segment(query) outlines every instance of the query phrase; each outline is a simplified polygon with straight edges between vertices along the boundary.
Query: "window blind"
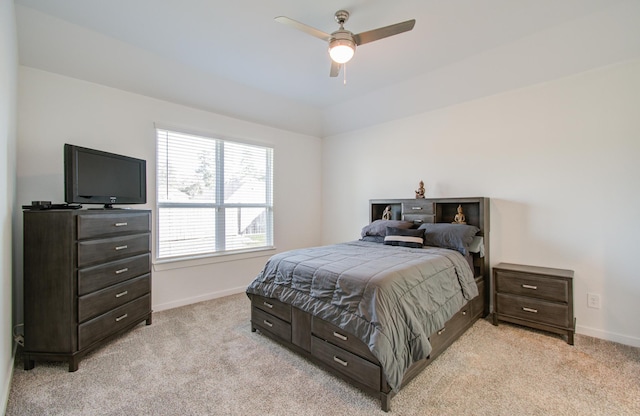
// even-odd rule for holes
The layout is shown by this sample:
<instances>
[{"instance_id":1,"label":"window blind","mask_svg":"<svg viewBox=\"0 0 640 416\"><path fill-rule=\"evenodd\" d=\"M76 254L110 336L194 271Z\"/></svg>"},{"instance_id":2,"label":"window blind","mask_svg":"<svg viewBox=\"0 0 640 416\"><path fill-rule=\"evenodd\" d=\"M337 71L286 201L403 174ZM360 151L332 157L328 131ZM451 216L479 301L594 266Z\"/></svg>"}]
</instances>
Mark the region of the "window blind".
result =
<instances>
[{"instance_id":1,"label":"window blind","mask_svg":"<svg viewBox=\"0 0 640 416\"><path fill-rule=\"evenodd\" d=\"M157 202L158 208L157 257L161 259L186 257L233 251L259 249L273 246L273 148L157 128Z\"/></svg>"}]
</instances>

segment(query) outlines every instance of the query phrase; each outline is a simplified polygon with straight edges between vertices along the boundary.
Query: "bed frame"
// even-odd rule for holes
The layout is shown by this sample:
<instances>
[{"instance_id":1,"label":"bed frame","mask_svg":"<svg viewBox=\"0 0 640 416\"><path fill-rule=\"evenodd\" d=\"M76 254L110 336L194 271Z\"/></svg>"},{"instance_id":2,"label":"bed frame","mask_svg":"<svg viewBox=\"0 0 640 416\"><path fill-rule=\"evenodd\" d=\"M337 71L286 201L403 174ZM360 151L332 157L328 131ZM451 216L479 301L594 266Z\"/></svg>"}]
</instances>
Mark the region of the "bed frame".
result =
<instances>
[{"instance_id":1,"label":"bed frame","mask_svg":"<svg viewBox=\"0 0 640 416\"><path fill-rule=\"evenodd\" d=\"M274 299L251 295L251 332L257 330L310 360L326 370L369 393L380 397L382 410L390 412L390 402L395 393L390 388L380 364L363 342L342 329L297 308ZM489 314L490 285L489 262L489 198L479 197L475 198L402 199L382 199L370 200L370 221L381 219L385 207L391 207L392 219L412 220L417 224L428 222L452 222L460 204L466 218L466 223L480 228L479 234L484 237L484 257L473 254L473 271L480 295L468 303L446 323L444 327L432 334L429 339L433 349L429 357L416 363L405 372L401 386L406 385L479 319Z\"/></svg>"}]
</instances>

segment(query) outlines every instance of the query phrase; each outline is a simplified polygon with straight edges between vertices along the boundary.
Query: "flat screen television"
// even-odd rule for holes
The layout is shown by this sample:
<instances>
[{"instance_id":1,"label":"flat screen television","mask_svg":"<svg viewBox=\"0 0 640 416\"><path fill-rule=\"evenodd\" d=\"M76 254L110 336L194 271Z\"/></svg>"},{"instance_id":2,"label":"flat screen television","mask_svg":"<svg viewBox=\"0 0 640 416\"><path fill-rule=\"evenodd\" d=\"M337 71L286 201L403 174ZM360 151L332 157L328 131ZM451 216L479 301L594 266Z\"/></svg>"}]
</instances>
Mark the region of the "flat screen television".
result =
<instances>
[{"instance_id":1,"label":"flat screen television","mask_svg":"<svg viewBox=\"0 0 640 416\"><path fill-rule=\"evenodd\" d=\"M89 204L103 204L105 208L112 208L116 204L146 204L146 161L142 159L91 149L69 144L64 144L64 167L65 199L66 203Z\"/></svg>"}]
</instances>

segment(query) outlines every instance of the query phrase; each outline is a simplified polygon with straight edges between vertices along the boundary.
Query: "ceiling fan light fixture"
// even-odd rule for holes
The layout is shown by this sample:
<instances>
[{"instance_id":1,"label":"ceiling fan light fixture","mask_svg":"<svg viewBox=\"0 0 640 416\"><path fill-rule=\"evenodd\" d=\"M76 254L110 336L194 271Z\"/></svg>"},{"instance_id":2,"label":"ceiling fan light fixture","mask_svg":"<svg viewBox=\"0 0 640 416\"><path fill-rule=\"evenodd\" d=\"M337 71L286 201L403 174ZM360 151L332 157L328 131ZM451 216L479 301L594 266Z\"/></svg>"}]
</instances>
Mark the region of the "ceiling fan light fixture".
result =
<instances>
[{"instance_id":1,"label":"ceiling fan light fixture","mask_svg":"<svg viewBox=\"0 0 640 416\"><path fill-rule=\"evenodd\" d=\"M352 38L351 34L347 31L338 31L333 34L329 44L329 55L334 62L341 64L348 62L354 56L356 45Z\"/></svg>"}]
</instances>

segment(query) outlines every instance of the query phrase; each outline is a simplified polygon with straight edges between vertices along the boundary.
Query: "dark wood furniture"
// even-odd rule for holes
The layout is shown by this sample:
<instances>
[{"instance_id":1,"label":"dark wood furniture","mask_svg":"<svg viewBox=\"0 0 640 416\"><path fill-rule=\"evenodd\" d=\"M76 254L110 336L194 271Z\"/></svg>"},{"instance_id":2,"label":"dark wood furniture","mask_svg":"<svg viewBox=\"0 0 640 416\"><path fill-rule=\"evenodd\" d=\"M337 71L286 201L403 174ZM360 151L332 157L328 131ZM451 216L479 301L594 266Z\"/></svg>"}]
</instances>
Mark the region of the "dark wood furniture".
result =
<instances>
[{"instance_id":1,"label":"dark wood furniture","mask_svg":"<svg viewBox=\"0 0 640 416\"><path fill-rule=\"evenodd\" d=\"M251 332L259 331L312 361L326 370L371 394L379 395L382 409L389 412L391 399L395 393L390 388L380 364L365 344L356 337L326 321L278 300L251 294ZM458 207L462 203L468 224L478 226L484 238L484 258L474 254L473 262L475 279L480 295L467 304L440 329L429 337L432 349L429 357L416 363L405 372L402 385L407 384L480 318L489 315L489 267L489 198L445 198L440 199L391 199L370 201L371 220L381 219L385 207L391 206L394 218L414 221L418 224L425 222L452 222Z\"/></svg>"},{"instance_id":2,"label":"dark wood furniture","mask_svg":"<svg viewBox=\"0 0 640 416\"><path fill-rule=\"evenodd\" d=\"M493 324L497 325L500 320L568 336L567 341L569 345L574 345L575 321L573 309L573 271L569 270L503 263L500 263L493 268L494 288L494 305Z\"/></svg>"},{"instance_id":3,"label":"dark wood furniture","mask_svg":"<svg viewBox=\"0 0 640 416\"><path fill-rule=\"evenodd\" d=\"M34 210L24 212L24 370L33 369L35 360L68 361L70 371L76 371L80 360L86 353L144 321L149 325L152 319L151 302L151 277L150 260L151 212L146 210Z\"/></svg>"}]
</instances>

